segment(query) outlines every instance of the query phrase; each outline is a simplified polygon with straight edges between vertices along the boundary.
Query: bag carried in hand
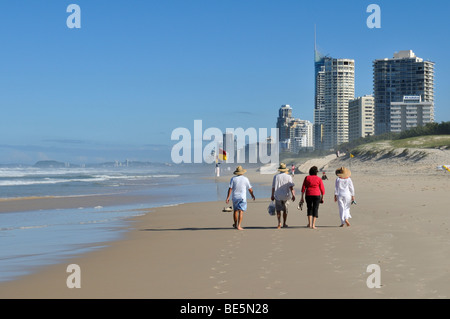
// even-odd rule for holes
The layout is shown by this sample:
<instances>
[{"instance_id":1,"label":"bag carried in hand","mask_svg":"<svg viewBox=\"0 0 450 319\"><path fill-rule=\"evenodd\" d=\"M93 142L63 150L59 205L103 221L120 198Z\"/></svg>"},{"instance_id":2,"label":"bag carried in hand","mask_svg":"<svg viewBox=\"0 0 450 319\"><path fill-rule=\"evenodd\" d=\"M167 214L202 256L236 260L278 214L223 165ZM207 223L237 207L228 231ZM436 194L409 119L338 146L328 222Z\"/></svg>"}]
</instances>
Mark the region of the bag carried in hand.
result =
<instances>
[{"instance_id":1,"label":"bag carried in hand","mask_svg":"<svg viewBox=\"0 0 450 319\"><path fill-rule=\"evenodd\" d=\"M269 204L268 209L268 211L269 215L274 216L275 214L276 209L275 206L275 202L273 201Z\"/></svg>"}]
</instances>

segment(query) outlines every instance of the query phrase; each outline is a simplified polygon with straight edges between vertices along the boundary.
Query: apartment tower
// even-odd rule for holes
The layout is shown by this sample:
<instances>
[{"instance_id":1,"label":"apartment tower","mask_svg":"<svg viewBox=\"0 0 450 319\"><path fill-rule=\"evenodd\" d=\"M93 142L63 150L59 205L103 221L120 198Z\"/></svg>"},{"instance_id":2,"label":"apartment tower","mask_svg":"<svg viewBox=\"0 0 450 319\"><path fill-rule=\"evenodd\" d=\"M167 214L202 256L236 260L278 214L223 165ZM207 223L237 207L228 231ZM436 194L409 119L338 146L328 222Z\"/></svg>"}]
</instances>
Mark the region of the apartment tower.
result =
<instances>
[{"instance_id":1,"label":"apartment tower","mask_svg":"<svg viewBox=\"0 0 450 319\"><path fill-rule=\"evenodd\" d=\"M324 150L331 149L340 144L348 142L348 101L354 99L355 89L354 81L355 77L355 61L352 59L337 59L322 55L317 49L316 44L314 46L315 70L315 98L314 121L314 144L315 148Z\"/></svg>"},{"instance_id":2,"label":"apartment tower","mask_svg":"<svg viewBox=\"0 0 450 319\"><path fill-rule=\"evenodd\" d=\"M324 80L325 70L325 61L326 57L320 53L317 49L316 42L316 33L314 36L314 57L315 79L315 92L314 111L313 138L314 148L318 150L324 150L324 136L325 114L325 84Z\"/></svg>"},{"instance_id":3,"label":"apartment tower","mask_svg":"<svg viewBox=\"0 0 450 319\"><path fill-rule=\"evenodd\" d=\"M416 56L412 50L395 52L392 59L378 59L373 62L373 80L375 104L375 134L380 134L392 131L391 120L391 107L393 102L404 103L404 96L420 96L420 102L431 102L434 110L434 62L424 60Z\"/></svg>"},{"instance_id":4,"label":"apartment tower","mask_svg":"<svg viewBox=\"0 0 450 319\"><path fill-rule=\"evenodd\" d=\"M370 95L365 95L367 96L358 97L353 100L349 101L349 142L359 138L374 135L374 97Z\"/></svg>"},{"instance_id":5,"label":"apartment tower","mask_svg":"<svg viewBox=\"0 0 450 319\"><path fill-rule=\"evenodd\" d=\"M355 77L355 61L352 59L343 59L325 58L324 65L324 104L325 112L323 143L324 149L331 149L340 144L348 142L348 109L349 101L354 99L355 89L354 81Z\"/></svg>"}]
</instances>

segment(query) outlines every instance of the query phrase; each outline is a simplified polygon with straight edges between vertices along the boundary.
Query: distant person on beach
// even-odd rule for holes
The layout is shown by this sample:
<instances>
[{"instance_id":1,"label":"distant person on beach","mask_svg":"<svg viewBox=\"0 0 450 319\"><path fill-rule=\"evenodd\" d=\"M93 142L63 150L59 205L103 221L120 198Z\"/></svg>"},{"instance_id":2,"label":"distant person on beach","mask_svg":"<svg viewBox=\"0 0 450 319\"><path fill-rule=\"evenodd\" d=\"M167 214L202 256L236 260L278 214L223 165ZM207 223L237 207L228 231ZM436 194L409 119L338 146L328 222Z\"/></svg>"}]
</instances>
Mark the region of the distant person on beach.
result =
<instances>
[{"instance_id":1,"label":"distant person on beach","mask_svg":"<svg viewBox=\"0 0 450 319\"><path fill-rule=\"evenodd\" d=\"M344 223L348 226L350 226L348 219L351 218L350 211L350 207L355 199L355 195L353 183L350 177L352 172L346 167L342 167L336 170L336 175L338 176L335 183L335 194L334 199L338 204L341 223L340 227L344 227Z\"/></svg>"},{"instance_id":2,"label":"distant person on beach","mask_svg":"<svg viewBox=\"0 0 450 319\"><path fill-rule=\"evenodd\" d=\"M219 177L220 175L220 168L219 163L216 163L215 166L216 177Z\"/></svg>"},{"instance_id":3,"label":"distant person on beach","mask_svg":"<svg viewBox=\"0 0 450 319\"><path fill-rule=\"evenodd\" d=\"M323 182L321 178L317 176L318 170L317 166L312 166L309 171L309 175L305 177L302 187L302 192L300 204L303 204L304 200L304 194L307 204L308 228L316 229L315 224L318 217L318 212L320 203L323 203L323 197L325 194L325 188Z\"/></svg>"},{"instance_id":4,"label":"distant person on beach","mask_svg":"<svg viewBox=\"0 0 450 319\"><path fill-rule=\"evenodd\" d=\"M278 229L281 228L281 211L283 211L283 228L288 227L286 223L287 219L288 210L286 206L286 202L291 198L294 203L295 197L294 184L292 178L288 173L289 170L284 163L280 163L280 165L278 169L279 173L273 177L271 201L275 201L275 208L277 213L278 223Z\"/></svg>"},{"instance_id":5,"label":"distant person on beach","mask_svg":"<svg viewBox=\"0 0 450 319\"><path fill-rule=\"evenodd\" d=\"M328 178L326 174L326 172L323 172L322 176L322 180L328 180Z\"/></svg>"},{"instance_id":6,"label":"distant person on beach","mask_svg":"<svg viewBox=\"0 0 450 319\"><path fill-rule=\"evenodd\" d=\"M243 230L241 223L243 218L243 214L247 209L247 203L246 194L248 190L253 200L255 200L252 187L248 178L242 175L247 171L241 167L243 166L238 166L233 174L236 175L231 178L226 201L227 205L229 202L231 194L232 198L234 214L233 216L234 222L233 227L239 230Z\"/></svg>"},{"instance_id":7,"label":"distant person on beach","mask_svg":"<svg viewBox=\"0 0 450 319\"><path fill-rule=\"evenodd\" d=\"M295 166L293 163L291 167L291 173L293 177L295 174Z\"/></svg>"}]
</instances>

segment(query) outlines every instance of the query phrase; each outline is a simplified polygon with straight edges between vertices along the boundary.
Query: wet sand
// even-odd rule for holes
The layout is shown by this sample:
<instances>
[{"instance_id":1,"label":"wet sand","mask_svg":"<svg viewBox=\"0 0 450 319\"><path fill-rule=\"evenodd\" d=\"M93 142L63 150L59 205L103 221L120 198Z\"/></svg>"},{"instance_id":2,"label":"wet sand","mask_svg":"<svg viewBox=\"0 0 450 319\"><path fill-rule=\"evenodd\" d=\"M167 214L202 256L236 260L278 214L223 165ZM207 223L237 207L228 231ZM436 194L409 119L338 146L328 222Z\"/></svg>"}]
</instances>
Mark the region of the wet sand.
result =
<instances>
[{"instance_id":1,"label":"wet sand","mask_svg":"<svg viewBox=\"0 0 450 319\"><path fill-rule=\"evenodd\" d=\"M91 195L69 196L64 196L58 197L54 196L36 197L28 197L4 199L0 199L0 213L15 212L26 212L40 210L60 209L85 208L100 206L113 206L146 203L151 202L151 197L147 195L138 196L134 195L114 194L109 195Z\"/></svg>"}]
</instances>

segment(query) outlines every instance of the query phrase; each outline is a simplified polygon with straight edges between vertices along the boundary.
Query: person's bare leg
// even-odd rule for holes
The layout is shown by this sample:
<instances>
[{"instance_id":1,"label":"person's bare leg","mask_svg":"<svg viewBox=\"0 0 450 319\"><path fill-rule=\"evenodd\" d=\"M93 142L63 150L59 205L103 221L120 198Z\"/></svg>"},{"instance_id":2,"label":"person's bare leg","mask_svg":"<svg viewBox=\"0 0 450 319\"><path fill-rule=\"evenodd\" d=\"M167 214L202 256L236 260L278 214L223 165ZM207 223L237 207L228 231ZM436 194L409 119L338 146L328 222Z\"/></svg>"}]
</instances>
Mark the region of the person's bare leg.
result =
<instances>
[{"instance_id":1,"label":"person's bare leg","mask_svg":"<svg viewBox=\"0 0 450 319\"><path fill-rule=\"evenodd\" d=\"M280 229L281 227L281 211L277 211L277 215L278 223L277 229Z\"/></svg>"},{"instance_id":2,"label":"person's bare leg","mask_svg":"<svg viewBox=\"0 0 450 319\"><path fill-rule=\"evenodd\" d=\"M345 222L347 226L350 226L350 224L347 218L345 221Z\"/></svg>"},{"instance_id":3,"label":"person's bare leg","mask_svg":"<svg viewBox=\"0 0 450 319\"><path fill-rule=\"evenodd\" d=\"M287 217L287 213L285 210L283 213L283 227L288 227L287 223L286 225Z\"/></svg>"},{"instance_id":4,"label":"person's bare leg","mask_svg":"<svg viewBox=\"0 0 450 319\"><path fill-rule=\"evenodd\" d=\"M312 216L310 215L308 215L308 223L307 228L311 228L312 222Z\"/></svg>"},{"instance_id":5,"label":"person's bare leg","mask_svg":"<svg viewBox=\"0 0 450 319\"><path fill-rule=\"evenodd\" d=\"M241 210L239 210L238 222L237 227L238 230L243 230L243 227L242 229L241 224L243 217L243 211Z\"/></svg>"},{"instance_id":6,"label":"person's bare leg","mask_svg":"<svg viewBox=\"0 0 450 319\"><path fill-rule=\"evenodd\" d=\"M236 228L237 228L238 220L238 212L239 211L235 210L233 216L234 222L233 227Z\"/></svg>"},{"instance_id":7,"label":"person's bare leg","mask_svg":"<svg viewBox=\"0 0 450 319\"><path fill-rule=\"evenodd\" d=\"M315 225L316 221L316 219L318 218L314 217L312 219L312 227L313 229L317 229Z\"/></svg>"}]
</instances>

